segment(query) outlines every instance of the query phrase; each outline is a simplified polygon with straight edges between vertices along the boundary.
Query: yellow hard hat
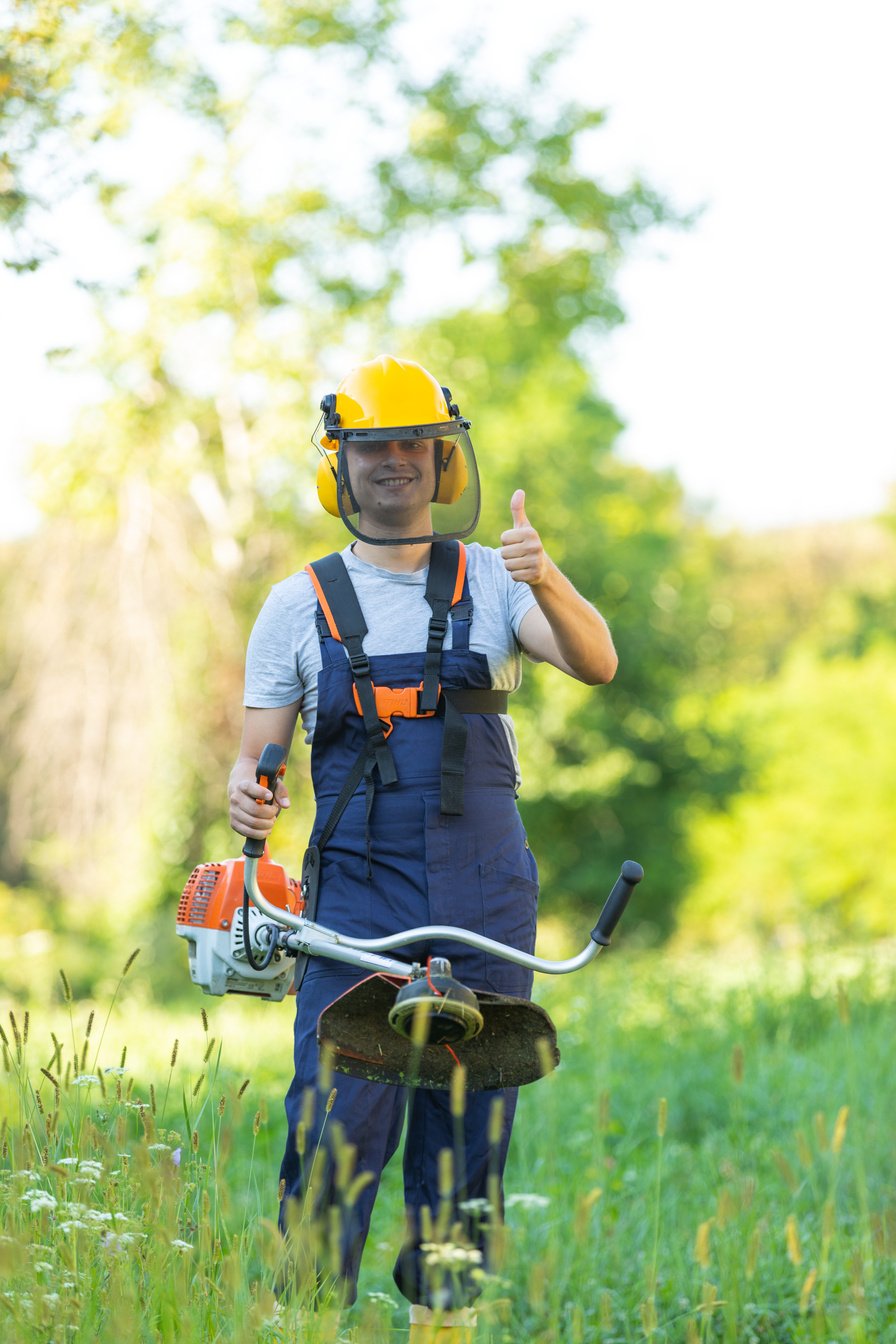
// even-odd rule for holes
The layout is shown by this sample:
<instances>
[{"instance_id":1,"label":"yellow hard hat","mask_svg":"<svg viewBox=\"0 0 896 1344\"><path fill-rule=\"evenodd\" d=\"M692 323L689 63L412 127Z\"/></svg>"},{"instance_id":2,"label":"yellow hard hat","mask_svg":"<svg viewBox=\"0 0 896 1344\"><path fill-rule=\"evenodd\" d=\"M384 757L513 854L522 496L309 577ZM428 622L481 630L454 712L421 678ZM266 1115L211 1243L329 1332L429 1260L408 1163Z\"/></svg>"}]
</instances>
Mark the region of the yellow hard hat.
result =
<instances>
[{"instance_id":1,"label":"yellow hard hat","mask_svg":"<svg viewBox=\"0 0 896 1344\"><path fill-rule=\"evenodd\" d=\"M342 449L348 444L374 440L433 439L435 455L435 489L432 504L455 506L468 491L464 517L443 518L448 527L432 532L434 536L465 536L474 529L479 513L478 474L468 433L470 422L461 416L450 392L417 362L383 355L353 368L335 391L322 399L323 432L319 441L321 456L317 474L317 491L325 511L342 519L354 534L367 540L348 519L358 513ZM417 537L400 539L409 542L422 540Z\"/></svg>"}]
</instances>

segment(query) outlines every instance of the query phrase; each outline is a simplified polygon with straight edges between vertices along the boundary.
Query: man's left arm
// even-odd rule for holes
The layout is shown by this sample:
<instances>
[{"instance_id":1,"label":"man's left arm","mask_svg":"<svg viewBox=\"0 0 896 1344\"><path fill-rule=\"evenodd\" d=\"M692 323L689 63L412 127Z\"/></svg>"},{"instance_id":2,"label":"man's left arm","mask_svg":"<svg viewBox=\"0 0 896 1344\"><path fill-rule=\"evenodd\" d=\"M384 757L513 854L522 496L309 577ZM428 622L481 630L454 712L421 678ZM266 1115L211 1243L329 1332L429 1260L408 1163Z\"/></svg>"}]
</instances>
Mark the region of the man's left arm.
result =
<instances>
[{"instance_id":1,"label":"man's left arm","mask_svg":"<svg viewBox=\"0 0 896 1344\"><path fill-rule=\"evenodd\" d=\"M512 528L502 534L500 554L512 580L529 584L537 604L526 613L520 625L519 638L524 649L533 657L550 663L566 673L590 685L609 682L615 674L618 660L609 630L602 616L575 588L546 553L538 533L525 514L525 492L517 489L511 499Z\"/></svg>"}]
</instances>

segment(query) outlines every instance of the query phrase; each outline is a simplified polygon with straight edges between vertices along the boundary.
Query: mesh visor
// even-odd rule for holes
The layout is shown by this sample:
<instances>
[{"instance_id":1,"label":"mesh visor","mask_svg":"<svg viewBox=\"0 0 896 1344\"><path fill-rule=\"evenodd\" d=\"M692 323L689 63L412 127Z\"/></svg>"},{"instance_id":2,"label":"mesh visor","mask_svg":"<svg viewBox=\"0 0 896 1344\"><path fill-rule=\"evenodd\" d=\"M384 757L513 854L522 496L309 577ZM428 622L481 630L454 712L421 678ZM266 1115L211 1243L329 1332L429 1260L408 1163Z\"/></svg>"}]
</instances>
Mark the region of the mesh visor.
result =
<instances>
[{"instance_id":1,"label":"mesh visor","mask_svg":"<svg viewBox=\"0 0 896 1344\"><path fill-rule=\"evenodd\" d=\"M339 433L337 496L340 517L354 536L373 545L421 544L438 539L463 539L475 529L480 513L480 484L467 421L456 420L448 424L385 429L345 430Z\"/></svg>"}]
</instances>

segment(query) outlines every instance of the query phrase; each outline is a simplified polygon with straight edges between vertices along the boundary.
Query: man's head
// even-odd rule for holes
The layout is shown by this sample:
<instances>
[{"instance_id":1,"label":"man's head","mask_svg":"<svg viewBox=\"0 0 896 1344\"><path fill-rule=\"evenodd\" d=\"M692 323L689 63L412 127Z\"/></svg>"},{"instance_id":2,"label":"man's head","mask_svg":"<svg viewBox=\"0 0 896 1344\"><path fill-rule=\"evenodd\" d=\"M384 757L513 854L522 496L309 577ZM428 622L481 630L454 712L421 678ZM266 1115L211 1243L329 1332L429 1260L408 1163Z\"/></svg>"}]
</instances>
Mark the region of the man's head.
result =
<instances>
[{"instance_id":1,"label":"man's head","mask_svg":"<svg viewBox=\"0 0 896 1344\"><path fill-rule=\"evenodd\" d=\"M322 460L318 470L318 493L325 510L343 519L352 534L375 545L418 544L439 537L469 536L480 514L478 475L468 431L470 422L462 418L448 391L416 362L381 356L350 371L335 393L323 398Z\"/></svg>"}]
</instances>

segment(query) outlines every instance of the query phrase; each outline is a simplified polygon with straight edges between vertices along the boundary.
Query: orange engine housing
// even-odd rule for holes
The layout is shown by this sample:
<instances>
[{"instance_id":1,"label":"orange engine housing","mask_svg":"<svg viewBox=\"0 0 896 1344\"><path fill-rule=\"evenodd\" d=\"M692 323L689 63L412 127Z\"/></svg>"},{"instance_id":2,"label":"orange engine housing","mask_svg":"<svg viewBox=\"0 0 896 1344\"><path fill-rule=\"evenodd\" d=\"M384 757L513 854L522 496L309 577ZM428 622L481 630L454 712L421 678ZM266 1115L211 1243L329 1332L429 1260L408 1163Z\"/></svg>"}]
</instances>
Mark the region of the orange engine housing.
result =
<instances>
[{"instance_id":1,"label":"orange engine housing","mask_svg":"<svg viewBox=\"0 0 896 1344\"><path fill-rule=\"evenodd\" d=\"M249 965L245 949L244 918L249 939L260 925L272 922L251 904L244 916L244 858L234 858L223 861L201 864L192 873L185 886L179 902L176 919L176 934L186 941L191 979L208 994L241 993L272 1000L280 1000L293 989L294 960L281 950L275 952L268 965L257 970ZM294 915L300 915L305 911L299 882L288 875L282 866L271 861L266 851L258 862L257 873L260 890L269 903Z\"/></svg>"},{"instance_id":2,"label":"orange engine housing","mask_svg":"<svg viewBox=\"0 0 896 1344\"><path fill-rule=\"evenodd\" d=\"M235 910L243 908L244 858L234 858L223 861L201 864L194 869L183 890L177 912L177 925L229 930L232 926ZM299 882L288 875L282 866L270 860L266 853L258 862L257 874L260 890L268 901L293 914L302 914L304 907Z\"/></svg>"}]
</instances>

